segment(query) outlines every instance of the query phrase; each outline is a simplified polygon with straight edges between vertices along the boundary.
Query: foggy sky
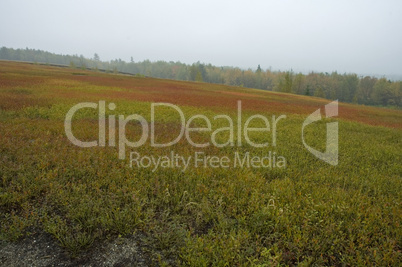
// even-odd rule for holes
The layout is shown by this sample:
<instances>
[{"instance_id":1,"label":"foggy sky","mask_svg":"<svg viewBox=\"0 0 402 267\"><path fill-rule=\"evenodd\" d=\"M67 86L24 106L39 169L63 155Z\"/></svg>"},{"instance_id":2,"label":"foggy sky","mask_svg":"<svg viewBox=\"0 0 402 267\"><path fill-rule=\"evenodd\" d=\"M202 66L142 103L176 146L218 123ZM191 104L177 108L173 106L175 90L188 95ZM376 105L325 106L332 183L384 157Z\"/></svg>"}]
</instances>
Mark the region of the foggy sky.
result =
<instances>
[{"instance_id":1,"label":"foggy sky","mask_svg":"<svg viewBox=\"0 0 402 267\"><path fill-rule=\"evenodd\" d=\"M34 48L62 54L82 54L86 57L92 57L96 51L102 60L108 60L120 58L129 62L131 55L135 61L150 60L180 61L185 63L202 62L220 66L235 66L255 69L259 63L264 70L270 67L274 70L314 71L331 72L352 72L360 74L402 74L402 1L395 0L375 1L312 1L304 0L259 1L255 0L243 1L226 0L222 1L158 0L136 1L102 1L8 0L0 0L0 46L16 48Z\"/></svg>"}]
</instances>

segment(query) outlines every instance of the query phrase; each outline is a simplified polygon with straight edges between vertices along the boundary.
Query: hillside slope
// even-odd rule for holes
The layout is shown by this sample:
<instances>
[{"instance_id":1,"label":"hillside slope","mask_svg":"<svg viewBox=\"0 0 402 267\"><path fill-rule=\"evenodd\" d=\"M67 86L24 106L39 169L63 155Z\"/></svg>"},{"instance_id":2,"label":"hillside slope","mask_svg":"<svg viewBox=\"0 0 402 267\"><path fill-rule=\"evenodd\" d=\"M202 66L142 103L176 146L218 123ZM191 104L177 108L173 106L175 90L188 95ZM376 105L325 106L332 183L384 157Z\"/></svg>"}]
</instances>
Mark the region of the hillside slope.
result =
<instances>
[{"instance_id":1,"label":"hillside slope","mask_svg":"<svg viewBox=\"0 0 402 267\"><path fill-rule=\"evenodd\" d=\"M58 263L98 265L123 264L203 266L284 265L310 264L323 265L384 265L397 266L402 260L401 206L402 196L402 111L339 103L339 115L312 124L303 131L303 124L309 115L318 109L324 114L324 106L330 102L324 99L220 85L148 78L31 64L0 61L0 239L0 264L19 265L17 261L19 250L38 265ZM212 134L208 131L193 131L169 147L154 147L149 139L153 124L157 143L167 143L179 136L183 126L177 111L167 106L160 108L151 121L152 103L172 103L183 112L185 122L198 115L189 126L207 128L206 119L211 121L210 129L236 128L232 136L228 129ZM339 124L339 159L336 167L324 162L308 151L302 140L319 151L326 150L327 122ZM83 108L76 112L72 124L72 131L77 139L87 142L105 138L105 146L81 147L73 144L66 135L65 116L73 106L83 102L92 103L97 108ZM254 146L244 136L246 120L257 114L262 115L249 125L259 129L267 125L261 117L266 117L270 126L268 134L250 130L249 137L255 143L269 143L263 147ZM138 122L124 124L125 128L115 128L132 114L144 117L149 128ZM139 147L130 147L128 140L137 141L145 132L149 138ZM99 121L104 117L106 122L105 134L101 134ZM103 100L106 106L105 117L98 115ZM185 159L193 160L199 154L201 160L185 166ZM108 250L109 263L99 252ZM189 140L199 144L210 144L204 147L195 147ZM227 158L238 164L221 164ZM160 158L166 160L165 166L156 162ZM141 161L134 161L132 155L141 157ZM268 164L257 162L263 156ZM219 142L222 146L212 145L213 139ZM54 250L46 250L47 245L55 246ZM35 239L42 243L35 247Z\"/></svg>"}]
</instances>

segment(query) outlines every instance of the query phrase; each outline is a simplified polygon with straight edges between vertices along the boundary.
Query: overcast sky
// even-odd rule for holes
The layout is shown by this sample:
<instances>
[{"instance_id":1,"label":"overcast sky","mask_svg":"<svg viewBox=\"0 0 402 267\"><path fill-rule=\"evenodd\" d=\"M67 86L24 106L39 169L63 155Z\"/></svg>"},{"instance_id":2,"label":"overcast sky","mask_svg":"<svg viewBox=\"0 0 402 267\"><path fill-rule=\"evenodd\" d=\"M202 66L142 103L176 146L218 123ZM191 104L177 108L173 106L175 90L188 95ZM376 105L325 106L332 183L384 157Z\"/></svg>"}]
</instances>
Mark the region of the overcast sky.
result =
<instances>
[{"instance_id":1,"label":"overcast sky","mask_svg":"<svg viewBox=\"0 0 402 267\"><path fill-rule=\"evenodd\" d=\"M292 68L296 71L353 72L360 74L402 74L402 0L356 1L351 0L331 1L297 0L260 1L210 0L196 1L184 0L104 1L16 0L0 0L0 46L19 48L27 47L65 54L82 54L87 57L92 57L96 51L103 61L118 58L129 61L131 56L137 61L148 59L153 60L178 61L189 63L199 61L220 66L235 66L255 69L259 63L264 70L270 67L274 70L288 70Z\"/></svg>"}]
</instances>

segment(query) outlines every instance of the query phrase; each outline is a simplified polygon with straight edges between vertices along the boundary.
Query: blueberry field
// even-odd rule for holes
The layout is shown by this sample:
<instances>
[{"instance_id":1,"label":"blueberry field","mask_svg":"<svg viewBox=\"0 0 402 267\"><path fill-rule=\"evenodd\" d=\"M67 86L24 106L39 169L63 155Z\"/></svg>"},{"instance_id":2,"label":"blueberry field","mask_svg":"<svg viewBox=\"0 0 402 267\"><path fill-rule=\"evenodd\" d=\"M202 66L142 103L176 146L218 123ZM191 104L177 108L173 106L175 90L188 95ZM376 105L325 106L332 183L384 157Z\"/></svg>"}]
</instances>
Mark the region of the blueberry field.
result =
<instances>
[{"instance_id":1,"label":"blueberry field","mask_svg":"<svg viewBox=\"0 0 402 267\"><path fill-rule=\"evenodd\" d=\"M304 129L304 141L316 150L324 151L326 147L326 124L338 122L339 155L337 165L332 165L319 159L307 150L302 141L302 124L309 115L319 108L324 115L324 108L331 100L313 97L199 82L187 82L34 64L0 61L0 239L7 244L23 240L36 233L47 233L70 258L78 258L97 244L135 236L137 244L151 266L360 266L369 265L398 266L402 261L402 110L339 103L338 116L317 121ZM97 108L86 107L75 111L70 127L76 140L87 143L97 141L95 146L81 147L73 143L66 134L66 113L79 103L90 103ZM205 130L184 131L182 138L170 146L156 146L151 143L151 136L158 145L170 142L183 134L183 121L189 128ZM99 119L104 119L106 127L101 135ZM244 131L248 126L256 129L269 128L264 131ZM104 116L100 115L100 107L105 104ZM145 141L135 147L130 145L141 140ZM261 147L252 144L267 144ZM141 123L139 116L147 122Z\"/></svg>"}]
</instances>

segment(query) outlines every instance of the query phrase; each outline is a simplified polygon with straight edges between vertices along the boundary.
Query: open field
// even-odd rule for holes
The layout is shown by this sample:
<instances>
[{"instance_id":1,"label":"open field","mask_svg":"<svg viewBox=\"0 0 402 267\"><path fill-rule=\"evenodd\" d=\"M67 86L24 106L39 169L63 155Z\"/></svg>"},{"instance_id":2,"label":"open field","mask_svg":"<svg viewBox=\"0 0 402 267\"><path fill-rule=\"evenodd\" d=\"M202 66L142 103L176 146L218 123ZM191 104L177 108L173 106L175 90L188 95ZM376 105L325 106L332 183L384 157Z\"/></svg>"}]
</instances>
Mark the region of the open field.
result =
<instances>
[{"instance_id":1,"label":"open field","mask_svg":"<svg viewBox=\"0 0 402 267\"><path fill-rule=\"evenodd\" d=\"M22 63L0 61L0 236L3 247L38 233L51 236L68 253L68 257L79 258L92 249L111 241L126 246L132 239L140 253L128 255L127 265L135 263L135 255L144 257L147 265L222 266L325 265L381 265L398 266L402 260L402 111L340 103L338 117L324 120L311 126L306 133L306 142L318 149L325 150L326 122L339 121L339 165L332 166L316 158L304 147L301 139L303 122L309 114L329 103L326 99L220 85L147 78ZM166 102L179 106L187 118L201 113L211 120L213 129L227 126L224 121L212 119L217 115L229 115L237 128L238 100L241 100L243 121L257 113L267 117L287 115L278 123L275 146L274 137L255 132L250 135L255 142L269 142L269 147L257 148L245 143L241 146L195 148L184 139L171 147L155 148L148 142L138 148L126 148L126 159L120 160L117 146L83 148L73 145L65 135L64 119L69 109L80 102L115 103L115 110L106 109L106 115L123 115L138 114L150 121L151 103ZM188 158L199 152L206 156L267 155L271 152L286 158L286 167L259 168L249 167L207 168L190 165L184 172L182 168L147 168L130 167L129 152L150 156L168 156L173 152ZM176 112L162 107L154 119L157 142L167 142L179 134L181 124ZM76 113L73 124L74 135L81 140L90 141L98 138L98 112L94 109L85 109ZM140 123L130 123L125 130L130 139L138 140L141 130ZM208 142L212 136L196 131L190 137L199 143ZM227 133L221 133L215 136L220 144L229 139ZM0 248L0 263L10 263L6 255ZM201 127L206 126L200 121L194 121ZM264 127L256 122L253 127ZM238 142L239 136L235 134L234 141Z\"/></svg>"}]
</instances>

